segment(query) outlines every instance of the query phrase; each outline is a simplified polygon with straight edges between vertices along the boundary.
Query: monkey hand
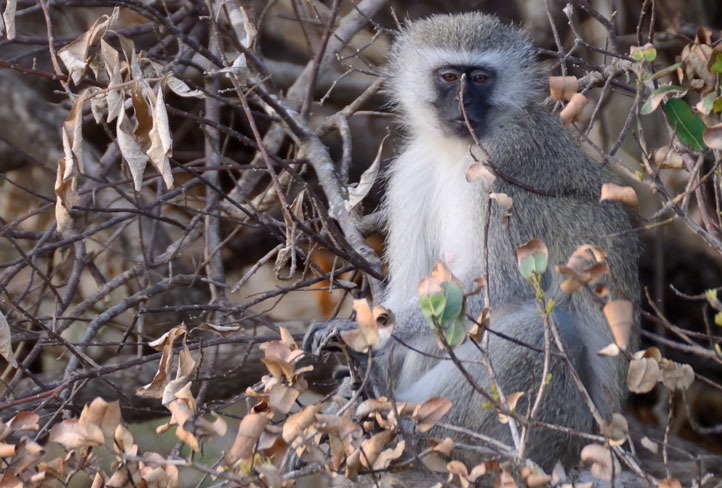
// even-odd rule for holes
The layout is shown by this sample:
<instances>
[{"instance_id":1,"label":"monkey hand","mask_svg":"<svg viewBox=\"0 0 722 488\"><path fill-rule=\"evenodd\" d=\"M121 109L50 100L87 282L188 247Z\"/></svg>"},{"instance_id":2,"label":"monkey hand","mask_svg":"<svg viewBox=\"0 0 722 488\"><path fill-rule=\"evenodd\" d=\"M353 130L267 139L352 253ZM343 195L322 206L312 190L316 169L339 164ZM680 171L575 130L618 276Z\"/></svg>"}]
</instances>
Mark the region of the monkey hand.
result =
<instances>
[{"instance_id":1,"label":"monkey hand","mask_svg":"<svg viewBox=\"0 0 722 488\"><path fill-rule=\"evenodd\" d=\"M303 340L303 349L308 353L318 356L324 351L340 350L339 346L344 344L339 333L352 330L358 327L355 321L347 319L335 319L327 322L317 322L312 324L307 331Z\"/></svg>"}]
</instances>

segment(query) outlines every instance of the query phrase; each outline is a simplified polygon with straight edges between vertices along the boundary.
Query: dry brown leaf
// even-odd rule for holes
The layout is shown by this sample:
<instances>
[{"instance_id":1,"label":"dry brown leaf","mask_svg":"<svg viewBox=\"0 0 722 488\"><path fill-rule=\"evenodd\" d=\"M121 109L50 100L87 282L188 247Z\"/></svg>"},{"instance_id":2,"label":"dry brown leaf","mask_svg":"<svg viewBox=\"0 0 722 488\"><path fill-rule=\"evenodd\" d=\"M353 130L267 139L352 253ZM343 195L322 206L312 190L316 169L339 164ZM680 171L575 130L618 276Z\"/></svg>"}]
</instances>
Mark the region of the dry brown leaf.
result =
<instances>
[{"instance_id":1,"label":"dry brown leaf","mask_svg":"<svg viewBox=\"0 0 722 488\"><path fill-rule=\"evenodd\" d=\"M658 444L647 437L645 436L641 439L641 443L643 447L644 447L651 452L655 454L658 452L658 448L659 448Z\"/></svg>"},{"instance_id":2,"label":"dry brown leaf","mask_svg":"<svg viewBox=\"0 0 722 488\"><path fill-rule=\"evenodd\" d=\"M285 442L289 444L297 437L308 427L315 422L315 417L318 412L320 412L321 404L315 404L311 405L308 405L298 412L289 416L287 420L283 423L282 437Z\"/></svg>"},{"instance_id":3,"label":"dry brown leaf","mask_svg":"<svg viewBox=\"0 0 722 488\"><path fill-rule=\"evenodd\" d=\"M658 488L682 488L681 482L676 479L669 478L665 478L658 481Z\"/></svg>"},{"instance_id":4,"label":"dry brown leaf","mask_svg":"<svg viewBox=\"0 0 722 488\"><path fill-rule=\"evenodd\" d=\"M476 180L480 181L486 192L490 192L496 177L482 162L473 162L466 172L466 181L471 182Z\"/></svg>"},{"instance_id":5,"label":"dry brown leaf","mask_svg":"<svg viewBox=\"0 0 722 488\"><path fill-rule=\"evenodd\" d=\"M49 441L60 444L67 449L74 449L80 447L100 446L104 445L105 440L102 432L100 428L94 425L82 425L78 419L67 419L53 426L50 432Z\"/></svg>"},{"instance_id":6,"label":"dry brown leaf","mask_svg":"<svg viewBox=\"0 0 722 488\"><path fill-rule=\"evenodd\" d=\"M278 468L271 464L262 464L255 467L256 471L259 473L260 477L269 488L281 488L283 484L283 479L281 474Z\"/></svg>"},{"instance_id":7,"label":"dry brown leaf","mask_svg":"<svg viewBox=\"0 0 722 488\"><path fill-rule=\"evenodd\" d=\"M570 100L573 95L577 92L579 85L578 79L573 76L550 76L549 81L550 95L553 101Z\"/></svg>"},{"instance_id":8,"label":"dry brown leaf","mask_svg":"<svg viewBox=\"0 0 722 488\"><path fill-rule=\"evenodd\" d=\"M225 458L228 465L233 466L238 462L246 459L252 455L255 446L269 420L265 415L257 414L248 414L242 420L234 443L230 450L226 452Z\"/></svg>"},{"instance_id":9,"label":"dry brown leaf","mask_svg":"<svg viewBox=\"0 0 722 488\"><path fill-rule=\"evenodd\" d=\"M24 411L17 414L4 424L4 429L0 429L0 441L6 439L10 434L26 430L31 431L37 431L39 428L39 415L33 412L28 411Z\"/></svg>"},{"instance_id":10,"label":"dry brown leaf","mask_svg":"<svg viewBox=\"0 0 722 488\"><path fill-rule=\"evenodd\" d=\"M103 61L108 78L108 82L107 93L105 97L107 102L107 115L106 122L110 123L119 116L120 112L124 110L124 100L122 88L115 88L121 86L123 82L120 69L119 53L102 38L100 41L100 54Z\"/></svg>"},{"instance_id":11,"label":"dry brown leaf","mask_svg":"<svg viewBox=\"0 0 722 488\"><path fill-rule=\"evenodd\" d=\"M434 439L430 440L430 444L432 445L432 450L441 454L447 457L450 457L452 452L455 447L455 443L450 437L446 437L443 441L439 442L435 442Z\"/></svg>"},{"instance_id":12,"label":"dry brown leaf","mask_svg":"<svg viewBox=\"0 0 722 488\"><path fill-rule=\"evenodd\" d=\"M363 441L358 449L351 454L347 460L347 465L354 469L362 466L367 469L371 469L379 455L388 442L395 436L394 432L386 430L373 435L370 438Z\"/></svg>"},{"instance_id":13,"label":"dry brown leaf","mask_svg":"<svg viewBox=\"0 0 722 488\"><path fill-rule=\"evenodd\" d=\"M612 343L597 352L597 354L601 356L614 357L619 355L620 353L620 348L614 343Z\"/></svg>"},{"instance_id":14,"label":"dry brown leaf","mask_svg":"<svg viewBox=\"0 0 722 488\"><path fill-rule=\"evenodd\" d=\"M708 67L713 51L713 47L708 44L705 33L698 32L694 43L688 45L683 49L681 57L685 74L690 81L690 87L700 89L703 94L716 88L716 79L715 74L710 72ZM699 79L700 83L694 83L692 82Z\"/></svg>"},{"instance_id":15,"label":"dry brown leaf","mask_svg":"<svg viewBox=\"0 0 722 488\"><path fill-rule=\"evenodd\" d=\"M635 190L631 187L627 186L625 187L610 183L606 183L602 185L600 202L608 200L611 201L616 201L635 207L639 207L639 202Z\"/></svg>"},{"instance_id":16,"label":"dry brown leaf","mask_svg":"<svg viewBox=\"0 0 722 488\"><path fill-rule=\"evenodd\" d=\"M358 206L368 194L376 181L379 172L382 155L383 145L387 137L384 137L380 144L373 162L362 174L358 183L354 186L347 186L348 196L348 200L344 202L346 208L349 212Z\"/></svg>"},{"instance_id":17,"label":"dry brown leaf","mask_svg":"<svg viewBox=\"0 0 722 488\"><path fill-rule=\"evenodd\" d=\"M505 463L503 463L502 470L497 476L494 482L494 488L519 488L513 476L510 471L510 467Z\"/></svg>"},{"instance_id":18,"label":"dry brown leaf","mask_svg":"<svg viewBox=\"0 0 722 488\"><path fill-rule=\"evenodd\" d=\"M277 384L273 385L269 392L269 402L274 411L284 415L290 411L294 404L300 393L297 389L289 387L278 382Z\"/></svg>"},{"instance_id":19,"label":"dry brown leaf","mask_svg":"<svg viewBox=\"0 0 722 488\"><path fill-rule=\"evenodd\" d=\"M607 426L606 433L609 439L610 445L622 445L627 439L629 432L628 423L625 417L618 413L614 413L612 419L611 423Z\"/></svg>"},{"instance_id":20,"label":"dry brown leaf","mask_svg":"<svg viewBox=\"0 0 722 488\"><path fill-rule=\"evenodd\" d=\"M183 81L173 76L168 76L165 80L166 85L177 95L183 97L204 98L205 95L202 90L199 89L193 90Z\"/></svg>"},{"instance_id":21,"label":"dry brown leaf","mask_svg":"<svg viewBox=\"0 0 722 488\"><path fill-rule=\"evenodd\" d=\"M125 113L125 109L121 107L118 116L116 124L116 132L119 149L123 157L127 163L134 183L134 187L136 191L142 190L143 176L148 160L148 157L142 149L134 134L137 129L132 128L130 120Z\"/></svg>"},{"instance_id":22,"label":"dry brown leaf","mask_svg":"<svg viewBox=\"0 0 722 488\"><path fill-rule=\"evenodd\" d=\"M421 279L418 286L418 296L423 297L430 296L439 293L444 293L440 285L441 284L441 280L433 275L429 275Z\"/></svg>"},{"instance_id":23,"label":"dry brown leaf","mask_svg":"<svg viewBox=\"0 0 722 488\"><path fill-rule=\"evenodd\" d=\"M513 199L508 195L504 193L490 193L489 198L493 200L503 209L508 212L512 209L513 205Z\"/></svg>"},{"instance_id":24,"label":"dry brown leaf","mask_svg":"<svg viewBox=\"0 0 722 488\"><path fill-rule=\"evenodd\" d=\"M457 460L454 460L446 464L446 469L452 476L450 476L449 481L453 481L453 475L458 476L460 484L465 488L467 488L470 484L468 478L468 471L466 467L462 462Z\"/></svg>"},{"instance_id":25,"label":"dry brown leaf","mask_svg":"<svg viewBox=\"0 0 722 488\"><path fill-rule=\"evenodd\" d=\"M281 343L285 344L290 350L298 349L298 346L293 336L287 329L283 327L279 327L279 330L281 339Z\"/></svg>"},{"instance_id":26,"label":"dry brown leaf","mask_svg":"<svg viewBox=\"0 0 722 488\"><path fill-rule=\"evenodd\" d=\"M149 345L155 349L162 351L162 354L157 373L150 384L141 387L136 390L136 395L146 398L162 398L165 388L170 381L170 371L172 366L173 350L173 344L176 338L186 334L186 329L184 325L180 325L163 334L159 339L152 341Z\"/></svg>"},{"instance_id":27,"label":"dry brown leaf","mask_svg":"<svg viewBox=\"0 0 722 488\"><path fill-rule=\"evenodd\" d=\"M17 368L18 365L13 352L10 328L8 323L4 314L0 310L0 356L6 360L12 368Z\"/></svg>"},{"instance_id":28,"label":"dry brown leaf","mask_svg":"<svg viewBox=\"0 0 722 488\"><path fill-rule=\"evenodd\" d=\"M88 67L89 58L88 57L89 48L93 44L100 38L104 36L108 29L114 24L118 17L120 8L116 7L110 16L104 15L98 18L89 30L70 43L57 50L57 54L68 70L70 77L75 85L78 85L85 71Z\"/></svg>"},{"instance_id":29,"label":"dry brown leaf","mask_svg":"<svg viewBox=\"0 0 722 488\"><path fill-rule=\"evenodd\" d=\"M178 354L178 362L175 377L164 386L161 399L161 403L166 406L175 399L179 397L180 392L184 390L189 379L195 370L197 364L191 354L186 342L186 336L184 335L182 341L182 348Z\"/></svg>"},{"instance_id":30,"label":"dry brown leaf","mask_svg":"<svg viewBox=\"0 0 722 488\"><path fill-rule=\"evenodd\" d=\"M581 452L581 461L586 466L591 466L591 474L595 477L608 481L611 480L613 470L616 477L621 471L621 467L618 461L613 458L609 449L597 444L591 444L584 447Z\"/></svg>"},{"instance_id":31,"label":"dry brown leaf","mask_svg":"<svg viewBox=\"0 0 722 488\"><path fill-rule=\"evenodd\" d=\"M4 474L0 480L0 487L5 488L23 488L24 484L22 480L18 478L9 470L5 470Z\"/></svg>"},{"instance_id":32,"label":"dry brown leaf","mask_svg":"<svg viewBox=\"0 0 722 488\"><path fill-rule=\"evenodd\" d=\"M176 437L189 445L196 452L200 450L199 438L196 435L194 421L197 410L197 405L191 391L191 383L189 380L183 387L178 389L172 393L172 399L166 398L169 392L164 392L164 400L169 400L163 404L170 410L171 415L170 425L176 424ZM186 429L186 427L193 429L193 432Z\"/></svg>"},{"instance_id":33,"label":"dry brown leaf","mask_svg":"<svg viewBox=\"0 0 722 488\"><path fill-rule=\"evenodd\" d=\"M653 152L652 161L657 168L664 169L684 169L685 167L682 155L677 151L669 147L660 147Z\"/></svg>"},{"instance_id":34,"label":"dry brown leaf","mask_svg":"<svg viewBox=\"0 0 722 488\"><path fill-rule=\"evenodd\" d=\"M15 456L16 452L16 446L13 444L9 444L0 442L0 459L2 459L11 457Z\"/></svg>"},{"instance_id":35,"label":"dry brown leaf","mask_svg":"<svg viewBox=\"0 0 722 488\"><path fill-rule=\"evenodd\" d=\"M357 408L354 416L357 418L363 418L373 413L381 412L384 413L388 412L392 409L392 405L390 401L384 397L377 399L370 398L363 401Z\"/></svg>"},{"instance_id":36,"label":"dry brown leaf","mask_svg":"<svg viewBox=\"0 0 722 488\"><path fill-rule=\"evenodd\" d=\"M16 34L15 29L15 17L17 5L17 0L7 0L6 3L5 9L3 13L3 20L5 28L5 34L8 40L13 40Z\"/></svg>"},{"instance_id":37,"label":"dry brown leaf","mask_svg":"<svg viewBox=\"0 0 722 488\"><path fill-rule=\"evenodd\" d=\"M483 462L473 467L468 477L469 481L473 483L480 477L486 474L486 463Z\"/></svg>"},{"instance_id":38,"label":"dry brown leaf","mask_svg":"<svg viewBox=\"0 0 722 488\"><path fill-rule=\"evenodd\" d=\"M566 106L560 113L561 120L563 125L566 126L570 125L572 121L578 119L588 102L588 98L584 95L580 93L574 93Z\"/></svg>"},{"instance_id":39,"label":"dry brown leaf","mask_svg":"<svg viewBox=\"0 0 722 488\"><path fill-rule=\"evenodd\" d=\"M386 449L381 452L376 459L373 465L373 470L377 471L387 469L390 464L397 459L402 455L405 448L405 440L400 440L395 447Z\"/></svg>"},{"instance_id":40,"label":"dry brown leaf","mask_svg":"<svg viewBox=\"0 0 722 488\"><path fill-rule=\"evenodd\" d=\"M524 394L524 392L516 392L506 395L506 399L510 412L514 410L518 401ZM499 421L503 424L507 424L509 421L509 416L502 414L498 414Z\"/></svg>"},{"instance_id":41,"label":"dry brown leaf","mask_svg":"<svg viewBox=\"0 0 722 488\"><path fill-rule=\"evenodd\" d=\"M83 426L93 425L100 428L104 435L108 436L112 436L121 421L121 413L119 401L108 402L97 396L89 405L85 405L78 420Z\"/></svg>"},{"instance_id":42,"label":"dry brown leaf","mask_svg":"<svg viewBox=\"0 0 722 488\"><path fill-rule=\"evenodd\" d=\"M606 304L603 309L606 318L614 336L616 344L624 351L627 347L634 319L633 314L633 304L625 300L613 300Z\"/></svg>"},{"instance_id":43,"label":"dry brown leaf","mask_svg":"<svg viewBox=\"0 0 722 488\"><path fill-rule=\"evenodd\" d=\"M164 85L162 83L158 85L158 93L153 104L153 126L149 133L151 144L147 152L151 162L156 169L161 174L167 189L171 189L174 181L170 166L169 157L171 155L172 141L164 98Z\"/></svg>"},{"instance_id":44,"label":"dry brown leaf","mask_svg":"<svg viewBox=\"0 0 722 488\"><path fill-rule=\"evenodd\" d=\"M293 379L295 372L295 362L303 355L303 351L299 349L292 350L285 344L277 340L264 343L259 348L264 351L265 356L261 360L267 367L271 375L279 379L285 378L289 383Z\"/></svg>"},{"instance_id":45,"label":"dry brown leaf","mask_svg":"<svg viewBox=\"0 0 722 488\"><path fill-rule=\"evenodd\" d=\"M637 393L647 393L653 389L660 377L660 369L658 361L652 358L642 358L640 359L633 359L630 363L627 378L627 385L630 391Z\"/></svg>"},{"instance_id":46,"label":"dry brown leaf","mask_svg":"<svg viewBox=\"0 0 722 488\"><path fill-rule=\"evenodd\" d=\"M116 428L113 435L114 445L114 449L119 453L135 455L138 451L138 446L134 442L131 432L123 425L119 424Z\"/></svg>"},{"instance_id":47,"label":"dry brown leaf","mask_svg":"<svg viewBox=\"0 0 722 488\"><path fill-rule=\"evenodd\" d=\"M531 474L525 480L528 488L536 488L544 486L548 486L548 485L551 480L551 476L544 474Z\"/></svg>"},{"instance_id":48,"label":"dry brown leaf","mask_svg":"<svg viewBox=\"0 0 722 488\"><path fill-rule=\"evenodd\" d=\"M711 148L718 150L722 150L722 123L706 128L703 132L703 139L706 145Z\"/></svg>"},{"instance_id":49,"label":"dry brown leaf","mask_svg":"<svg viewBox=\"0 0 722 488\"><path fill-rule=\"evenodd\" d=\"M634 359L649 358L656 360L658 362L662 360L662 356L660 350L656 347L649 347L649 348L635 352L633 356Z\"/></svg>"},{"instance_id":50,"label":"dry brown leaf","mask_svg":"<svg viewBox=\"0 0 722 488\"><path fill-rule=\"evenodd\" d=\"M688 364L682 364L669 360L663 359L661 362L661 380L664 385L671 390L686 390L693 384L695 377L694 369Z\"/></svg>"},{"instance_id":51,"label":"dry brown leaf","mask_svg":"<svg viewBox=\"0 0 722 488\"><path fill-rule=\"evenodd\" d=\"M452 403L448 398L435 396L416 407L412 415L413 421L417 424L418 428L421 432L425 432L429 430L450 410Z\"/></svg>"}]
</instances>

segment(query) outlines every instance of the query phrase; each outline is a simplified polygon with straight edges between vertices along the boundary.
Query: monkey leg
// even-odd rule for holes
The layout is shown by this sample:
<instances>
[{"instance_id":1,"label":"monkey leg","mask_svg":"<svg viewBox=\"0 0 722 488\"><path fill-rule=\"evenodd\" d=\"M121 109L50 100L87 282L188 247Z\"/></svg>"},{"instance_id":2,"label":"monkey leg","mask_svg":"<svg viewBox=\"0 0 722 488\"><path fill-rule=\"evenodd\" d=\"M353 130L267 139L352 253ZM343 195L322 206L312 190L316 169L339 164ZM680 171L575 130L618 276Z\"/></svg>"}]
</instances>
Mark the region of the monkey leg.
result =
<instances>
[{"instance_id":1,"label":"monkey leg","mask_svg":"<svg viewBox=\"0 0 722 488\"><path fill-rule=\"evenodd\" d=\"M587 433L593 429L593 419L571 376L569 368L555 344L553 336L549 334L549 345L545 343L543 322L536 312L536 305L517 308L492 322L487 350L497 383L505 395L520 392L524 393L514 410L522 419L527 416L542 384L544 389L540 407L535 420ZM476 391L453 362L449 360L432 360L437 363L404 387L404 381L412 378L406 366L418 360L414 351L403 351L406 355L395 395L399 400L421 402L433 396L443 396L451 400L453 405L443 422L464 427L494 438L514 448L509 426L500 422L497 412L483 395ZM559 460L565 463L576 461L582 442L580 437L537 425L531 425L527 443L527 455L547 470ZM588 374L588 352L579 339L578 325L567 313L558 310L552 316L562 338L569 362L584 381ZM482 355L476 345L468 341L454 351L478 387L492 395L493 385L488 367L482 363ZM545 346L550 348L549 374L542 379ZM450 435L439 428L435 436ZM472 437L465 442L476 443Z\"/></svg>"}]
</instances>

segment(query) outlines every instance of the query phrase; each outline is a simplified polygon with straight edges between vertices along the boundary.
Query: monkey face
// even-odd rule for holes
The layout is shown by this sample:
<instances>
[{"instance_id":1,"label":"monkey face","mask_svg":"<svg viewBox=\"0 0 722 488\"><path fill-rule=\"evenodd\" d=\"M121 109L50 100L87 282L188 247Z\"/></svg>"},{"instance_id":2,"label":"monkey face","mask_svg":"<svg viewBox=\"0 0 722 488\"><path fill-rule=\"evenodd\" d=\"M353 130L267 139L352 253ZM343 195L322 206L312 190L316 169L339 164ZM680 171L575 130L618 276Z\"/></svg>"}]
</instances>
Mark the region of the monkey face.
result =
<instances>
[{"instance_id":1,"label":"monkey face","mask_svg":"<svg viewBox=\"0 0 722 488\"><path fill-rule=\"evenodd\" d=\"M471 129L477 138L483 137L487 128L486 123L491 105L491 94L496 78L495 72L489 68L478 66L460 66L451 65L438 68L432 72L436 94L434 103L442 129L449 135L465 138L471 138Z\"/></svg>"}]
</instances>

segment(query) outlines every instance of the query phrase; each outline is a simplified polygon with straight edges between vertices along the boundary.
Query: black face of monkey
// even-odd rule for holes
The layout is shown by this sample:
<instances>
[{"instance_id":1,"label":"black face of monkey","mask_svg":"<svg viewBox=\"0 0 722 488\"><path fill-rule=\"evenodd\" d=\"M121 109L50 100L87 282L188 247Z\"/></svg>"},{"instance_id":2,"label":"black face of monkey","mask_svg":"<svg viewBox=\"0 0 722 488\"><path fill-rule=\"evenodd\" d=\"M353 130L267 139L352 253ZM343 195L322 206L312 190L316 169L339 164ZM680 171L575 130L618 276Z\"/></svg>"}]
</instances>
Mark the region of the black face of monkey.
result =
<instances>
[{"instance_id":1,"label":"black face of monkey","mask_svg":"<svg viewBox=\"0 0 722 488\"><path fill-rule=\"evenodd\" d=\"M433 71L434 83L437 95L434 103L443 128L450 134L462 137L470 137L469 125L473 130L478 139L483 136L486 129L487 113L491 105L489 102L495 78L495 72L487 68L471 66L445 66ZM464 110L468 119L469 124L467 125L460 103L462 89Z\"/></svg>"}]
</instances>

